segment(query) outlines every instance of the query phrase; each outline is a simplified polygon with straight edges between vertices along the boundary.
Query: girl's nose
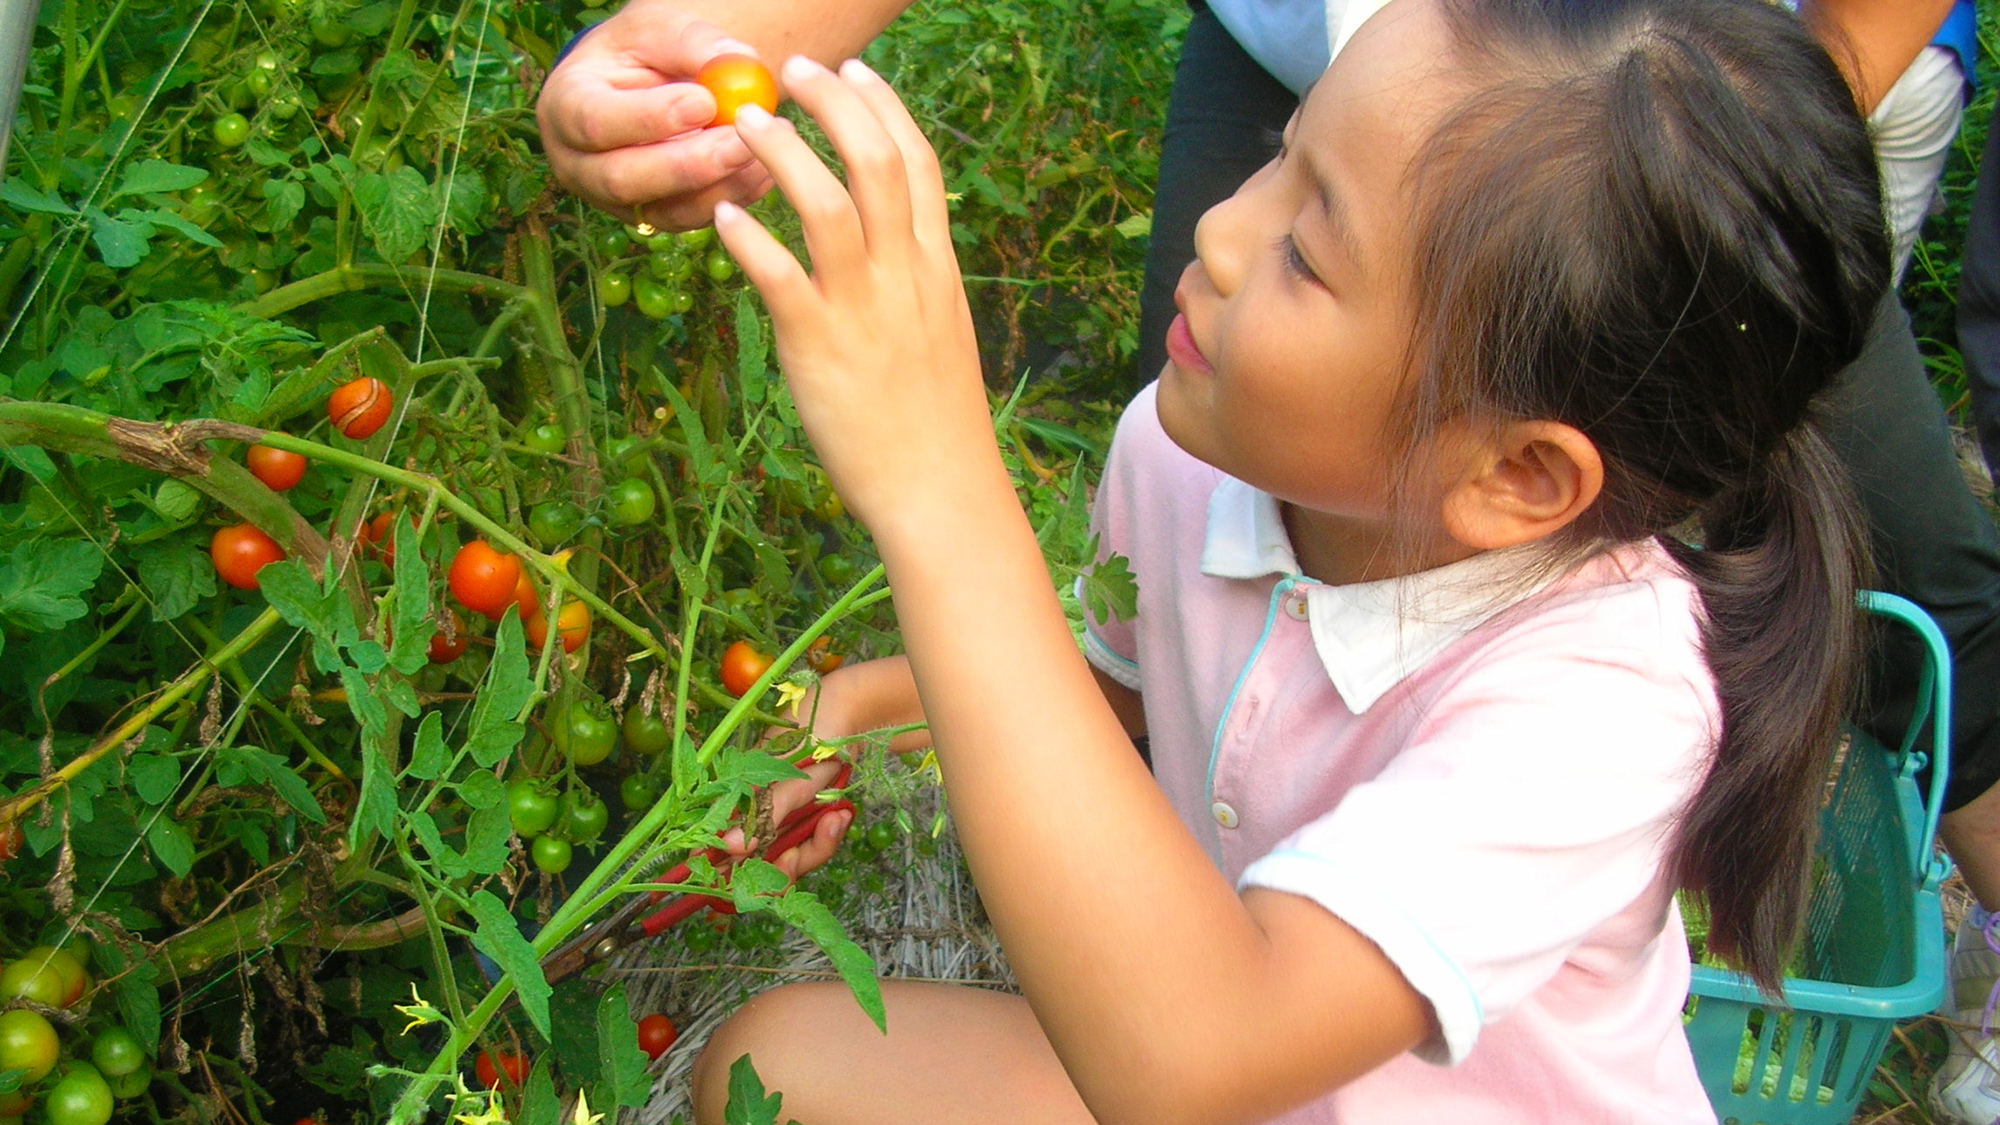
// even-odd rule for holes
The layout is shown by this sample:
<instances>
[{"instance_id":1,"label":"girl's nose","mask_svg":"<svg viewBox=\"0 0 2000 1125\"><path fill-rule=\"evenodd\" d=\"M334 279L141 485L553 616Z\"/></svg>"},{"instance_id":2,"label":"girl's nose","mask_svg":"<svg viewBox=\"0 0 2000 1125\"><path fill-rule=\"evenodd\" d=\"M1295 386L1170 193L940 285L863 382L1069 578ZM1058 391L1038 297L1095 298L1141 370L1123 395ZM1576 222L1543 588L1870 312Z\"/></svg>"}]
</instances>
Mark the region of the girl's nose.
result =
<instances>
[{"instance_id":1,"label":"girl's nose","mask_svg":"<svg viewBox=\"0 0 2000 1125\"><path fill-rule=\"evenodd\" d=\"M1221 294L1227 295L1241 282L1251 259L1249 249L1256 241L1253 228L1257 211L1256 198L1263 182L1269 178L1267 168L1239 187L1234 194L1211 207L1198 221L1194 239L1196 255L1213 284Z\"/></svg>"}]
</instances>

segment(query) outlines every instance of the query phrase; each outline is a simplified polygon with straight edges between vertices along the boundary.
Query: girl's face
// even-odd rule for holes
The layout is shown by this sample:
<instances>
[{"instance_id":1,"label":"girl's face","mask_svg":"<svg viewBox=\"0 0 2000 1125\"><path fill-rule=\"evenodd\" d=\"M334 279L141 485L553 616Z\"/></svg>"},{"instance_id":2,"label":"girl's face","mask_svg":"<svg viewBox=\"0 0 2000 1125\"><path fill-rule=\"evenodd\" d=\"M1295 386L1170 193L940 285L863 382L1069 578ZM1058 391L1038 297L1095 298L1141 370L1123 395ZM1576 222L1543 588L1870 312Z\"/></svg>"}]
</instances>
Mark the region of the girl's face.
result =
<instances>
[{"instance_id":1,"label":"girl's face","mask_svg":"<svg viewBox=\"0 0 2000 1125\"><path fill-rule=\"evenodd\" d=\"M1439 16L1424 0L1398 0L1364 25L1289 122L1280 156L1202 218L1196 233L1197 258L1180 279L1157 410L1166 432L1189 453L1285 501L1295 549L1307 573L1333 583L1386 576L1370 570L1387 564L1390 505L1408 506L1419 532L1438 510L1433 496L1390 496L1391 478L1404 451L1390 419L1403 384L1413 320L1408 281L1413 200L1406 173L1418 147L1462 88L1447 75L1448 34ZM1401 561L1400 571L1452 561L1442 558Z\"/></svg>"}]
</instances>

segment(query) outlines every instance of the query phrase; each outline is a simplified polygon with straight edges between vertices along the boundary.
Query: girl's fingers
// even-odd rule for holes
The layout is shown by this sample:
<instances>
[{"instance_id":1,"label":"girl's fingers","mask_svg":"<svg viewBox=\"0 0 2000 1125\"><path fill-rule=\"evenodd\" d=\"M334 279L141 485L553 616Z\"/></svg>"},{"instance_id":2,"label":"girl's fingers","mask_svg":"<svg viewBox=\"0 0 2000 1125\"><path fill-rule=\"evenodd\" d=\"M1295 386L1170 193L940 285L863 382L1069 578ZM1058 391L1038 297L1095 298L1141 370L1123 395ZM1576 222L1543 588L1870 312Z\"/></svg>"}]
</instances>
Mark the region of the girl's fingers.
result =
<instances>
[{"instance_id":1,"label":"girl's fingers","mask_svg":"<svg viewBox=\"0 0 2000 1125\"><path fill-rule=\"evenodd\" d=\"M846 80L807 57L794 55L782 65L784 83L796 102L819 123L841 158L847 177L849 195L858 214L869 251L877 259L907 251L911 219L908 183L900 147L878 118L878 114Z\"/></svg>"},{"instance_id":2,"label":"girl's fingers","mask_svg":"<svg viewBox=\"0 0 2000 1125\"><path fill-rule=\"evenodd\" d=\"M714 223L719 239L762 295L779 332L787 329L799 313L818 297L815 286L793 254L755 219L735 204L724 201L715 205Z\"/></svg>"},{"instance_id":3,"label":"girl's fingers","mask_svg":"<svg viewBox=\"0 0 2000 1125\"><path fill-rule=\"evenodd\" d=\"M754 105L740 106L734 125L753 154L763 163L799 216L814 272L837 275L859 271L866 263L866 248L857 212L847 190L787 123Z\"/></svg>"},{"instance_id":4,"label":"girl's fingers","mask_svg":"<svg viewBox=\"0 0 2000 1125\"><path fill-rule=\"evenodd\" d=\"M910 220L919 240L930 250L935 239L949 250L949 218L940 166L935 151L891 86L857 58L843 63L839 75L870 110L899 152L906 188Z\"/></svg>"}]
</instances>

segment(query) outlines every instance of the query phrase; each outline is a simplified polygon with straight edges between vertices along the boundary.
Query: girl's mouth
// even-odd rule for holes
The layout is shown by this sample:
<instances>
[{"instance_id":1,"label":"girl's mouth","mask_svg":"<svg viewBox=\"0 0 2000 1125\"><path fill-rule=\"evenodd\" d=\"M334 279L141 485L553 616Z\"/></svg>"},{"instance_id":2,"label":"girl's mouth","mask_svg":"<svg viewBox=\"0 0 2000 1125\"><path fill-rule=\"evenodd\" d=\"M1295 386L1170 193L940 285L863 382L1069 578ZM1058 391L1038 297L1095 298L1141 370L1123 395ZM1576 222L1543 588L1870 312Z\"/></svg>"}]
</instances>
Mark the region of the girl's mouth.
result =
<instances>
[{"instance_id":1,"label":"girl's mouth","mask_svg":"<svg viewBox=\"0 0 2000 1125\"><path fill-rule=\"evenodd\" d=\"M1212 374L1212 367L1196 344L1184 314L1177 314L1168 330L1165 343L1169 358L1176 366L1189 373L1198 374Z\"/></svg>"}]
</instances>

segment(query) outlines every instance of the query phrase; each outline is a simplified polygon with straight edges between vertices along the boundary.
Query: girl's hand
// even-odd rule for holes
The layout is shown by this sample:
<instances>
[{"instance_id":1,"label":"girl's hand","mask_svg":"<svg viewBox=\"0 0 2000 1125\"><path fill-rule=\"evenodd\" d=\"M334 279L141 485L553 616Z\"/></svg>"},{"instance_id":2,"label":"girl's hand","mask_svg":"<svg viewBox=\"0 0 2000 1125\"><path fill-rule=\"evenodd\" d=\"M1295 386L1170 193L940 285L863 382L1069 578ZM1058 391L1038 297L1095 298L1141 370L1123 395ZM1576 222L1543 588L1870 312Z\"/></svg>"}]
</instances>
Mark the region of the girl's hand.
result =
<instances>
[{"instance_id":1,"label":"girl's hand","mask_svg":"<svg viewBox=\"0 0 2000 1125\"><path fill-rule=\"evenodd\" d=\"M805 427L846 507L882 538L887 520L918 525L932 500L949 504L973 475L1001 471L968 308L949 235L947 206L937 158L890 86L856 60L843 65L838 75L803 57L793 57L781 69L786 90L821 124L848 171L844 187L786 122L748 107L738 113L737 130L799 213L813 270L809 275L788 250L739 208L721 204L716 213L719 236L763 295L774 323L777 353Z\"/></svg>"},{"instance_id":2,"label":"girl's hand","mask_svg":"<svg viewBox=\"0 0 2000 1125\"><path fill-rule=\"evenodd\" d=\"M816 824L811 838L775 857L772 862L794 880L828 862L854 817L849 812L837 811L824 814ZM839 772L840 763L830 760L805 767L806 777L778 782L768 788L771 824L781 824L794 811L813 802L816 794L833 783ZM745 838L744 829L729 828L722 836L723 847L734 861L761 851L765 841Z\"/></svg>"}]
</instances>

